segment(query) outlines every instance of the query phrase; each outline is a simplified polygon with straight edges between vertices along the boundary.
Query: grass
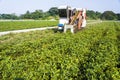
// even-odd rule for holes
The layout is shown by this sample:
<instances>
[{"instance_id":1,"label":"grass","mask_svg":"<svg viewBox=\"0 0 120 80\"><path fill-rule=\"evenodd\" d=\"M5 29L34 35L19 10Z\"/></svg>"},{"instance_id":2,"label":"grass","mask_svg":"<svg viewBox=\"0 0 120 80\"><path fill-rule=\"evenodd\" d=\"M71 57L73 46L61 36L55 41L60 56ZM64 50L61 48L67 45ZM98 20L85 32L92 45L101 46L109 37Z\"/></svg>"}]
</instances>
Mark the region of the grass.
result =
<instances>
[{"instance_id":1,"label":"grass","mask_svg":"<svg viewBox=\"0 0 120 80\"><path fill-rule=\"evenodd\" d=\"M42 21L36 20L38 21L0 21L0 32L5 31L17 30L26 29L35 28L48 27L48 26L51 27L56 26L58 23L58 21Z\"/></svg>"},{"instance_id":2,"label":"grass","mask_svg":"<svg viewBox=\"0 0 120 80\"><path fill-rule=\"evenodd\" d=\"M20 21L21 20L12 21L8 20L10 21L6 21L2 20L4 21L0 21L0 32L6 31L19 30L26 29L37 28L46 27L50 27L57 26L58 25L58 21L48 21L34 20L29 21L31 20L28 21L26 20ZM87 23L98 22L100 21L98 20L99 21L94 20L88 20Z\"/></svg>"}]
</instances>

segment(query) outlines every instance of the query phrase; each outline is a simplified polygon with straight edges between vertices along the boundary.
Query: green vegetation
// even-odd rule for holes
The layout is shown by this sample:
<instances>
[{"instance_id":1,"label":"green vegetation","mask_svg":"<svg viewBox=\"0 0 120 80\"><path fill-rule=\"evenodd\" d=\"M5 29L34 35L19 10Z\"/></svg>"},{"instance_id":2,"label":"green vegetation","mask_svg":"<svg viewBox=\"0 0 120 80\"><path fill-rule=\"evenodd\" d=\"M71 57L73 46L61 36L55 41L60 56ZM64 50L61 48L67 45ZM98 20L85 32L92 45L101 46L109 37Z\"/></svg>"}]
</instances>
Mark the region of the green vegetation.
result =
<instances>
[{"instance_id":1,"label":"green vegetation","mask_svg":"<svg viewBox=\"0 0 120 80\"><path fill-rule=\"evenodd\" d=\"M100 20L98 19L105 20L120 20L120 14L119 13L117 14L112 11L105 11L102 13L96 11L96 12L92 10L87 10L87 19L90 20Z\"/></svg>"},{"instance_id":2,"label":"green vegetation","mask_svg":"<svg viewBox=\"0 0 120 80\"><path fill-rule=\"evenodd\" d=\"M43 10L35 10L34 12L26 11L26 13L19 16L17 16L14 14L0 14L0 19L16 19L14 20L19 19L30 19L41 20L39 19L45 20L49 20L53 19L58 20L59 18L58 12L59 14L59 12L57 7L53 7L48 10L49 11L43 12ZM88 19L91 20L100 20L98 19L105 20L120 20L120 13L115 13L112 11L104 11L103 13L96 11L91 10L87 10L87 21Z\"/></svg>"},{"instance_id":3,"label":"green vegetation","mask_svg":"<svg viewBox=\"0 0 120 80\"><path fill-rule=\"evenodd\" d=\"M74 34L69 33L69 30L66 34L64 33L56 33L52 30L41 31L37 31L25 33L17 34L10 34L0 37L0 79L3 80L33 80L85 80L119 80L120 78L120 27L120 23L118 22L103 22L103 23L91 25L87 26L87 28L82 30L81 31Z\"/></svg>"},{"instance_id":4,"label":"green vegetation","mask_svg":"<svg viewBox=\"0 0 120 80\"><path fill-rule=\"evenodd\" d=\"M53 19L58 20L58 11L57 7L53 7L48 10L50 11L44 12L42 11L44 10L35 10L34 12L26 11L26 13L19 16L17 16L14 14L0 14L0 19L14 19L12 20L21 19L32 19L39 20L40 19L49 20Z\"/></svg>"},{"instance_id":5,"label":"green vegetation","mask_svg":"<svg viewBox=\"0 0 120 80\"><path fill-rule=\"evenodd\" d=\"M36 21L1 21L0 24L0 32L3 31L16 30L26 29L35 28L46 27L50 26L48 27L55 26L58 24L58 21L42 21L36 20L38 21L34 20Z\"/></svg>"},{"instance_id":6,"label":"green vegetation","mask_svg":"<svg viewBox=\"0 0 120 80\"><path fill-rule=\"evenodd\" d=\"M9 21L11 20L7 21L3 20L4 21L0 21L0 32L7 31L17 30L26 29L37 28L46 27L50 27L57 26L58 25L58 21L54 21L50 20L52 21L48 20L30 20L32 21L28 20L29 21L25 20L18 20L14 21L16 20L13 20ZM96 22L100 22L100 20L95 21L97 20L88 20L87 23Z\"/></svg>"},{"instance_id":7,"label":"green vegetation","mask_svg":"<svg viewBox=\"0 0 120 80\"><path fill-rule=\"evenodd\" d=\"M86 16L87 14L87 19L91 20L95 20L100 19L100 18L102 14L103 13L93 11L91 10L87 10Z\"/></svg>"},{"instance_id":8,"label":"green vegetation","mask_svg":"<svg viewBox=\"0 0 120 80\"><path fill-rule=\"evenodd\" d=\"M106 11L101 15L101 19L106 20L116 20L117 18L117 16L114 12L110 11Z\"/></svg>"}]
</instances>

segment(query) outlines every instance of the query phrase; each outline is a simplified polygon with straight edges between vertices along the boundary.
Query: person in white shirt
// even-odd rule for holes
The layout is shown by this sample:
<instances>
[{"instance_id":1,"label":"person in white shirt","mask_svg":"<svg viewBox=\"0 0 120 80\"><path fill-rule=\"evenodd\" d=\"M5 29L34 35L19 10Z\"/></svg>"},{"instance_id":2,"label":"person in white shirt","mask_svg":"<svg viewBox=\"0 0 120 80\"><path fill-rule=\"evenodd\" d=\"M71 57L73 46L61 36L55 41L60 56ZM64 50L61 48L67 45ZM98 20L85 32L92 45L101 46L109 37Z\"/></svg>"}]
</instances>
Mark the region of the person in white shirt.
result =
<instances>
[{"instance_id":1,"label":"person in white shirt","mask_svg":"<svg viewBox=\"0 0 120 80\"><path fill-rule=\"evenodd\" d=\"M82 12L83 20L81 27L83 28L86 27L86 9L83 9L83 14Z\"/></svg>"}]
</instances>

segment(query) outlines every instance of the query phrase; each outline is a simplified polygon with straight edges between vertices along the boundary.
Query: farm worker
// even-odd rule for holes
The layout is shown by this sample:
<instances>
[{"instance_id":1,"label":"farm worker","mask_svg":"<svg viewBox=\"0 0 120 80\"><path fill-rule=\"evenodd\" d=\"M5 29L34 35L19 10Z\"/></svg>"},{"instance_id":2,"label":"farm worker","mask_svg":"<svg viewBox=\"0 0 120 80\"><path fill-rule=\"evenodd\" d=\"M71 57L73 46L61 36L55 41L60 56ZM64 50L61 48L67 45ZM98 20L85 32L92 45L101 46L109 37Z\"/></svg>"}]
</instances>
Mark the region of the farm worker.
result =
<instances>
[{"instance_id":1,"label":"farm worker","mask_svg":"<svg viewBox=\"0 0 120 80\"><path fill-rule=\"evenodd\" d=\"M70 17L69 23L71 23L74 19L76 13L76 9L73 9L72 14ZM75 23L74 21L73 24Z\"/></svg>"},{"instance_id":2,"label":"farm worker","mask_svg":"<svg viewBox=\"0 0 120 80\"><path fill-rule=\"evenodd\" d=\"M70 15L69 25L74 18L75 14L75 13L71 16Z\"/></svg>"},{"instance_id":3,"label":"farm worker","mask_svg":"<svg viewBox=\"0 0 120 80\"><path fill-rule=\"evenodd\" d=\"M83 20L81 27L83 28L86 27L86 9L83 9L83 14L82 12Z\"/></svg>"},{"instance_id":4,"label":"farm worker","mask_svg":"<svg viewBox=\"0 0 120 80\"><path fill-rule=\"evenodd\" d=\"M78 25L78 29L81 29L82 21L83 23L83 18L82 14L83 12L81 8L79 11L79 13L77 17L78 23L77 27Z\"/></svg>"}]
</instances>

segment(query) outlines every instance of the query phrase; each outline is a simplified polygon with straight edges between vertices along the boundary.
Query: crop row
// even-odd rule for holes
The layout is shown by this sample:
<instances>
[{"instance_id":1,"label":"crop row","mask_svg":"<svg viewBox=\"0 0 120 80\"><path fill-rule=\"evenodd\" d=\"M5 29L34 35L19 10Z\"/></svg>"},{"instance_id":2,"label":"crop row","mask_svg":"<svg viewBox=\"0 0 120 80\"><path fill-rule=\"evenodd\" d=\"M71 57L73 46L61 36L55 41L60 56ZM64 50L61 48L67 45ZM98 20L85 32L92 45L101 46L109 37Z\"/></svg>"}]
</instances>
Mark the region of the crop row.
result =
<instances>
[{"instance_id":1,"label":"crop row","mask_svg":"<svg viewBox=\"0 0 120 80\"><path fill-rule=\"evenodd\" d=\"M40 31L36 31L27 33L16 34L11 34L4 36L0 37L0 67L0 79L6 80L7 79L11 80L12 79L23 79L30 80L30 79L37 80L35 79L44 80L119 80L120 78L120 48L120 32L119 34L120 28L120 23L116 22L105 22L107 23L103 23L91 25L90 24L87 28L80 31L75 34L72 34L68 32L66 34L64 33L56 33L55 34L53 30Z\"/></svg>"}]
</instances>

